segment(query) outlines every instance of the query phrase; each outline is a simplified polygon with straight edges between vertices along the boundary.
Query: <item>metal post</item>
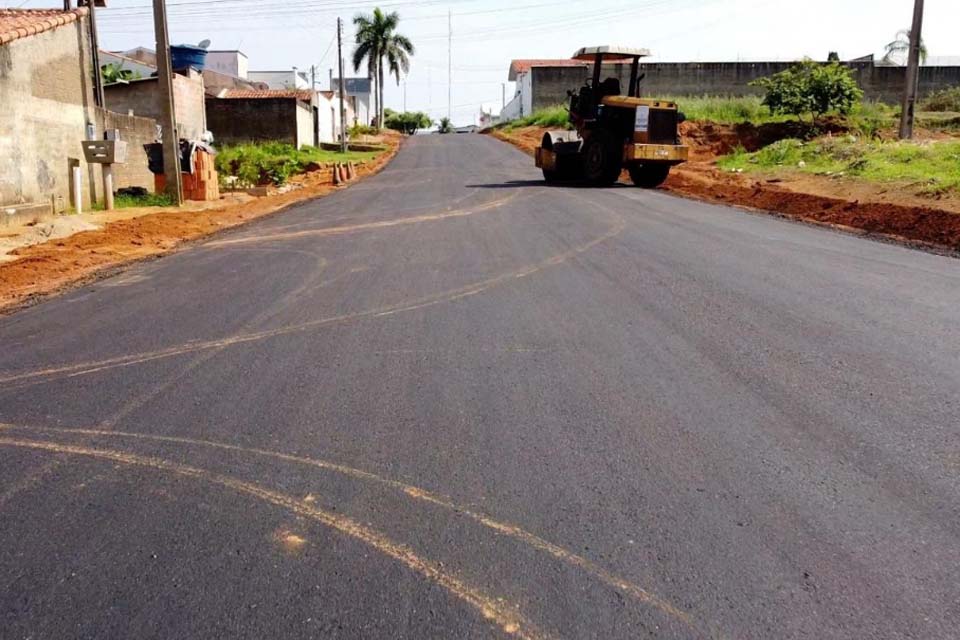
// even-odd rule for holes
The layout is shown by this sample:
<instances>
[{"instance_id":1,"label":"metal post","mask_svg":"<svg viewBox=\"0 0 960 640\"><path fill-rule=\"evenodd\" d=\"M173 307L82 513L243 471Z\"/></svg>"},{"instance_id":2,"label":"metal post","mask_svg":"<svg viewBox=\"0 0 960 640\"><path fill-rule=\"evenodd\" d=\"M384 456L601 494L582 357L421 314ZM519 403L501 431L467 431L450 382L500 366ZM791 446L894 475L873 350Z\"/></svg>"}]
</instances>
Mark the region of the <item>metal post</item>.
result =
<instances>
[{"instance_id":1,"label":"metal post","mask_svg":"<svg viewBox=\"0 0 960 640\"><path fill-rule=\"evenodd\" d=\"M153 5L159 92L162 134L162 146L165 180L165 191L173 198L176 205L181 205L183 201L182 182L178 133L176 125L172 80L172 72L168 29L165 0L154 0Z\"/></svg>"},{"instance_id":2,"label":"metal post","mask_svg":"<svg viewBox=\"0 0 960 640\"><path fill-rule=\"evenodd\" d=\"M344 99L345 86L344 77L344 63L342 55L342 20L338 17L337 24L338 60L339 70L339 88L340 110L341 132L341 152L346 154L347 148L346 113Z\"/></svg>"},{"instance_id":3,"label":"metal post","mask_svg":"<svg viewBox=\"0 0 960 640\"><path fill-rule=\"evenodd\" d=\"M505 108L506 102L505 95L506 97L506 83L501 83L502 85L502 112Z\"/></svg>"},{"instance_id":4,"label":"metal post","mask_svg":"<svg viewBox=\"0 0 960 640\"><path fill-rule=\"evenodd\" d=\"M900 139L911 139L913 135L914 117L919 84L919 72L922 24L924 4L923 0L915 0L912 28L910 32L910 45L907 64L905 83L905 90L899 135Z\"/></svg>"}]
</instances>

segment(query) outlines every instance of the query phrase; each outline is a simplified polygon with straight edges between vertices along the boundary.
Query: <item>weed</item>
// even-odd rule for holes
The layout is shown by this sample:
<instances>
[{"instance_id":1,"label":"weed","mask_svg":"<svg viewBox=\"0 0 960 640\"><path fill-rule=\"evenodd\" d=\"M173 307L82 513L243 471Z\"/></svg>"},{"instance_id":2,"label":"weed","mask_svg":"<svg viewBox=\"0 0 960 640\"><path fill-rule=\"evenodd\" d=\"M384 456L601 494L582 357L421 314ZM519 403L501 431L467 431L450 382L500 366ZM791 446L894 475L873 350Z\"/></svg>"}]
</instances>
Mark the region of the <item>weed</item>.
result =
<instances>
[{"instance_id":1,"label":"weed","mask_svg":"<svg viewBox=\"0 0 960 640\"><path fill-rule=\"evenodd\" d=\"M221 177L234 176L244 185L282 185L293 175L303 172L311 163L356 162L364 162L372 159L381 153L376 151L349 151L345 154L309 146L298 149L288 143L274 142L228 146L219 150L216 159L216 166Z\"/></svg>"}]
</instances>

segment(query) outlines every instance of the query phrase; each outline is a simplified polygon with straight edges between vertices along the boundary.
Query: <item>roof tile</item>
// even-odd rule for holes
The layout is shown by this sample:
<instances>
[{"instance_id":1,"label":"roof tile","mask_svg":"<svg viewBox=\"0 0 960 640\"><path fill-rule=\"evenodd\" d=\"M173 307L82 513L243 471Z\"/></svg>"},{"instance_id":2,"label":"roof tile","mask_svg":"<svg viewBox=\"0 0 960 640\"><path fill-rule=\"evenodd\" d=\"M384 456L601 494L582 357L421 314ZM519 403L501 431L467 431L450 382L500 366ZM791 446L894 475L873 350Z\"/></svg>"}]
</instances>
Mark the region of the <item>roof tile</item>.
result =
<instances>
[{"instance_id":1,"label":"roof tile","mask_svg":"<svg viewBox=\"0 0 960 640\"><path fill-rule=\"evenodd\" d=\"M285 98L296 99L306 101L311 101L313 97L313 91L309 90L288 90L284 89L276 90L269 90L229 89L220 97L224 99L258 99Z\"/></svg>"},{"instance_id":2,"label":"roof tile","mask_svg":"<svg viewBox=\"0 0 960 640\"><path fill-rule=\"evenodd\" d=\"M509 73L509 80L515 80L518 74L525 73L534 67L584 67L589 66L589 63L583 61L570 59L516 59L511 62Z\"/></svg>"},{"instance_id":3,"label":"roof tile","mask_svg":"<svg viewBox=\"0 0 960 640\"><path fill-rule=\"evenodd\" d=\"M53 9L11 9L1 8L0 13L0 45L5 45L15 40L44 32L75 21L82 17L87 15L88 10L84 8L79 8L68 11Z\"/></svg>"}]
</instances>

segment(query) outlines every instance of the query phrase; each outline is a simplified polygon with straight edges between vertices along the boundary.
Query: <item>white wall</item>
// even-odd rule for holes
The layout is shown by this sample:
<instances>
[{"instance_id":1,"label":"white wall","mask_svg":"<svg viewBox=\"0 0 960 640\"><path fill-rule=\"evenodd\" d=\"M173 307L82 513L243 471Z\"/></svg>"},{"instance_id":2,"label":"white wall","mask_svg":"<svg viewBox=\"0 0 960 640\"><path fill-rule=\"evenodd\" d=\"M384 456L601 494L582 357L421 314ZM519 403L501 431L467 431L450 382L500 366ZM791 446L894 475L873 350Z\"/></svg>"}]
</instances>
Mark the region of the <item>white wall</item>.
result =
<instances>
[{"instance_id":1,"label":"white wall","mask_svg":"<svg viewBox=\"0 0 960 640\"><path fill-rule=\"evenodd\" d=\"M247 71L247 78L249 81L266 83L270 89L282 90L283 89L308 89L312 88L310 82L306 79L296 70L290 70L288 71Z\"/></svg>"},{"instance_id":2,"label":"white wall","mask_svg":"<svg viewBox=\"0 0 960 640\"><path fill-rule=\"evenodd\" d=\"M247 56L239 51L209 51L206 58L205 68L227 75L238 78L247 79L249 62Z\"/></svg>"},{"instance_id":3,"label":"white wall","mask_svg":"<svg viewBox=\"0 0 960 640\"><path fill-rule=\"evenodd\" d=\"M339 141L340 127L339 110L340 102L338 96L328 97L323 93L318 93L316 103L318 110L318 119L319 137L321 142L335 142ZM347 99L345 102L347 127L349 128L354 122L355 114L351 106L351 100Z\"/></svg>"},{"instance_id":4,"label":"white wall","mask_svg":"<svg viewBox=\"0 0 960 640\"><path fill-rule=\"evenodd\" d=\"M504 122L516 119L523 116L530 115L533 109L532 72L518 74L515 86L516 90L514 97L501 111L499 121Z\"/></svg>"}]
</instances>

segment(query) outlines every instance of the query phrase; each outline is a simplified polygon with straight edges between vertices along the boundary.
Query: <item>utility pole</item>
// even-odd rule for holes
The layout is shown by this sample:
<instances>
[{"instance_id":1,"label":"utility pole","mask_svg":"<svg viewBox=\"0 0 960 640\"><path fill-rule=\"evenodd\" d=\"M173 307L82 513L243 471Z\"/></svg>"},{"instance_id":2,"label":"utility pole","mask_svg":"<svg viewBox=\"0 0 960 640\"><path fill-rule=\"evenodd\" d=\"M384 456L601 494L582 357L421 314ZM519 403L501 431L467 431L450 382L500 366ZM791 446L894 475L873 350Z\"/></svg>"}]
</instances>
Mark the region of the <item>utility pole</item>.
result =
<instances>
[{"instance_id":1,"label":"utility pole","mask_svg":"<svg viewBox=\"0 0 960 640\"><path fill-rule=\"evenodd\" d=\"M907 64L905 83L905 90L899 135L900 139L912 139L915 109L919 84L919 74L921 39L924 4L923 0L915 0L913 19L910 35L910 45Z\"/></svg>"},{"instance_id":2,"label":"utility pole","mask_svg":"<svg viewBox=\"0 0 960 640\"><path fill-rule=\"evenodd\" d=\"M94 69L93 87L95 104L101 108L105 107L104 93L100 65L98 36L96 20L96 0L86 0L85 3L89 11L91 50L91 58Z\"/></svg>"},{"instance_id":3,"label":"utility pole","mask_svg":"<svg viewBox=\"0 0 960 640\"><path fill-rule=\"evenodd\" d=\"M346 117L344 98L345 87L344 84L344 63L342 55L342 19L337 18L337 40L338 50L339 82L340 113L341 129L341 152L346 154L347 148Z\"/></svg>"},{"instance_id":4,"label":"utility pole","mask_svg":"<svg viewBox=\"0 0 960 640\"><path fill-rule=\"evenodd\" d=\"M313 92L316 92L316 65L312 65L311 68L311 83Z\"/></svg>"},{"instance_id":5,"label":"utility pole","mask_svg":"<svg viewBox=\"0 0 960 640\"><path fill-rule=\"evenodd\" d=\"M452 14L448 8L448 113L447 117L452 121Z\"/></svg>"},{"instance_id":6,"label":"utility pole","mask_svg":"<svg viewBox=\"0 0 960 640\"><path fill-rule=\"evenodd\" d=\"M166 193L170 195L178 206L183 203L179 142L175 116L169 39L165 0L153 0L153 5L157 63L162 135L162 146Z\"/></svg>"}]
</instances>

